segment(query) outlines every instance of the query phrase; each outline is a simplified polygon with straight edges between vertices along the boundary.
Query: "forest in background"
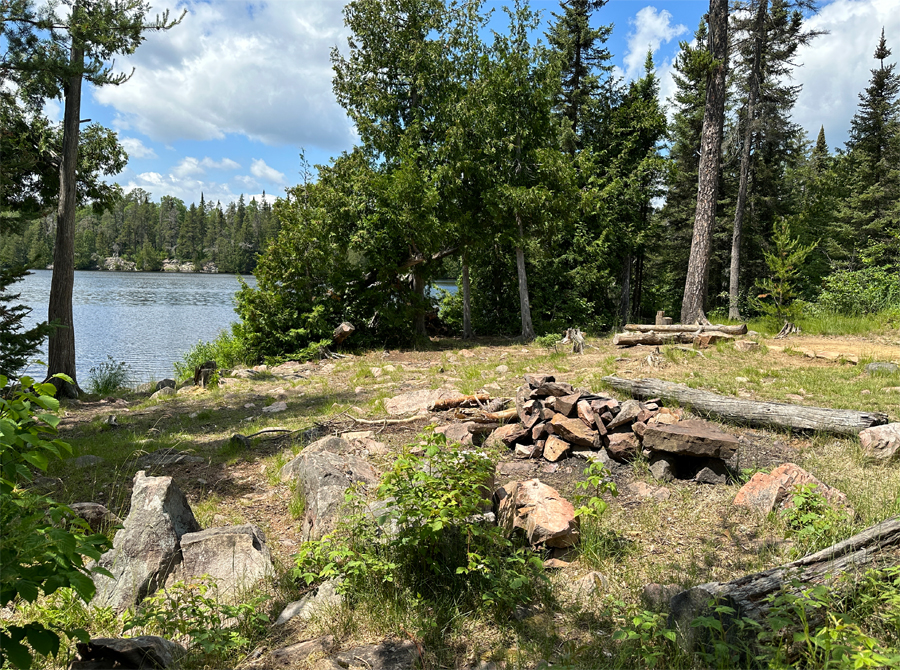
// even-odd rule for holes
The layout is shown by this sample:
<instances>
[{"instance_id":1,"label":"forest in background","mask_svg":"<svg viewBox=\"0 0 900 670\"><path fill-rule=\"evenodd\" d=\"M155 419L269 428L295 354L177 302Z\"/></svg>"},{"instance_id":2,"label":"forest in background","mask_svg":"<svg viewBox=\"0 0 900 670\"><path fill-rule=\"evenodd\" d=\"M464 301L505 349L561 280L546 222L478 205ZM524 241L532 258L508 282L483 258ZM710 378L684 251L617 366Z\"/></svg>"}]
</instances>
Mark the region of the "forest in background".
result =
<instances>
[{"instance_id":1,"label":"forest in background","mask_svg":"<svg viewBox=\"0 0 900 670\"><path fill-rule=\"evenodd\" d=\"M166 259L222 272L256 272L259 287L238 294L238 342L251 358L286 355L328 338L336 323L352 321L359 345L409 342L429 332L533 336L574 325L598 333L626 321L647 321L660 309L674 316L681 310L697 204L700 149L708 82L718 67L727 71L727 98L705 306L707 313L735 318L802 310L865 314L900 308L900 82L885 35L872 34L872 76L859 84L859 103L845 147L831 151L824 127L813 143L790 116L800 89L791 83L798 49L818 37L805 26L815 7L809 0L733 1L728 9L728 56L717 61L710 49L710 27L702 20L690 42L683 42L675 64L676 92L666 109L650 52L641 78L626 83L615 75L606 43L613 26L602 24L603 0L562 1L543 40L536 40L542 17L521 1L506 9L508 28L489 33L483 3L424 0L398 5L356 0L344 9L351 40L332 54L335 95L359 131L359 145L324 166L304 166L305 180L276 201L190 204L165 195L156 204L140 189L76 211L74 267L92 269L111 256L134 262L136 270L159 270ZM52 262L55 216L37 216L0 240L0 264L44 267ZM461 291L437 305L428 284L447 276L457 278Z\"/></svg>"},{"instance_id":2,"label":"forest in background","mask_svg":"<svg viewBox=\"0 0 900 670\"><path fill-rule=\"evenodd\" d=\"M697 202L699 160L707 84L716 68L727 68L727 96L706 309L719 317L820 310L856 314L900 309L900 82L885 35L872 34L873 57L870 81L859 81L859 103L845 147L830 152L824 127L813 143L790 117L799 89L790 82L798 47L817 38L804 24L814 6L804 0L732 3L728 11L729 55L724 62L712 57L707 23L700 22L693 42L683 42L675 64L677 89L668 123L650 53L642 77L628 84L615 77L606 43L612 26L591 27L604 2L563 1L543 44L532 39L540 18L522 2L507 10L508 29L481 40L486 18L479 3L461 5L425 0L399 8L358 0L347 5L344 18L352 33L347 50L333 52L335 94L359 130L360 144L292 189L273 206L283 229L257 268L258 287L240 292L238 338L254 357L284 355L328 337L337 322L352 321L359 343L405 342L426 332L426 316L434 311L424 287L437 276L459 277L460 293L443 299L441 324L466 335L556 332L573 325L597 332L630 320L647 321L660 309L677 316L682 303Z\"/></svg>"},{"instance_id":3,"label":"forest in background","mask_svg":"<svg viewBox=\"0 0 900 670\"><path fill-rule=\"evenodd\" d=\"M154 203L150 194L141 189L135 189L115 200L114 205L98 214L92 207L79 208L75 216L75 270L103 269L106 257L117 257L135 264L134 269L141 271L160 271L166 259L193 264L198 271L205 267L215 272L248 274L256 267L256 255L278 234L278 223L264 194L259 203L254 196L246 203L244 196L224 207L219 203L207 203L201 193L200 203L187 206L178 198L164 196ZM31 220L17 235L4 235L0 243L0 266L24 265L31 268L44 268L52 263L56 221L55 214Z\"/></svg>"}]
</instances>

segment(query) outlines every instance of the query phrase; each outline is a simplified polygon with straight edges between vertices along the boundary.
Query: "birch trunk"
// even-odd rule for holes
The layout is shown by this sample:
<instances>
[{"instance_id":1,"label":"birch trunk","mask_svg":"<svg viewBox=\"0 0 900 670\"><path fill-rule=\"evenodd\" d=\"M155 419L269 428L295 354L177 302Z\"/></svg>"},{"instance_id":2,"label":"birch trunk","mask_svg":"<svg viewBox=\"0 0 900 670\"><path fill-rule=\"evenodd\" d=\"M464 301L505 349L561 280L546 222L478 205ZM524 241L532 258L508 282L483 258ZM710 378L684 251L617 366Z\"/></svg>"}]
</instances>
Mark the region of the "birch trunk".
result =
<instances>
[{"instance_id":1,"label":"birch trunk","mask_svg":"<svg viewBox=\"0 0 900 670\"><path fill-rule=\"evenodd\" d=\"M516 219L518 227L519 239L519 244L516 248L516 255L522 329L522 336L523 340L528 341L533 340L535 336L531 315L526 272L523 246L524 244L524 229L520 214L516 211Z\"/></svg>"}]
</instances>

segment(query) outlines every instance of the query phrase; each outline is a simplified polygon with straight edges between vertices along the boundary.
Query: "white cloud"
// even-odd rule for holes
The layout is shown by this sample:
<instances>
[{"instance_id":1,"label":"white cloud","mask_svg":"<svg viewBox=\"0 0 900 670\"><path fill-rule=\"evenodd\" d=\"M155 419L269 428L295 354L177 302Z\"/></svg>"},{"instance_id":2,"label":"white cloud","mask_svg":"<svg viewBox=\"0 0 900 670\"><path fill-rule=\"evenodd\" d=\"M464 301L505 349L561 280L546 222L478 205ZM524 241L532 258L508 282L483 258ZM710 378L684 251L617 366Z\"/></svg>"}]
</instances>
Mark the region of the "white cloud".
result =
<instances>
[{"instance_id":1,"label":"white cloud","mask_svg":"<svg viewBox=\"0 0 900 670\"><path fill-rule=\"evenodd\" d=\"M199 160L193 157L185 157L172 168L172 173L180 177L205 174L208 169L213 169L234 170L240 168L240 164L228 158L224 158L220 161L216 161L208 157Z\"/></svg>"},{"instance_id":2,"label":"white cloud","mask_svg":"<svg viewBox=\"0 0 900 670\"><path fill-rule=\"evenodd\" d=\"M199 202L201 192L207 202L221 201L223 205L237 199L239 195L225 183L197 179L189 176L179 176L175 174L164 175L157 172L147 172L136 174L128 172L119 176L118 180L124 191L129 192L136 188L140 188L150 193L153 199L157 200L164 195L172 196L180 199L188 205Z\"/></svg>"},{"instance_id":3,"label":"white cloud","mask_svg":"<svg viewBox=\"0 0 900 670\"><path fill-rule=\"evenodd\" d=\"M820 126L824 125L826 138L831 148L839 147L846 141L851 119L856 111L859 99L858 95L868 85L871 70L879 63L872 57L884 26L888 47L894 51L890 61L897 64L900 53L900 14L896 0L836 0L821 9L806 25L810 29L831 31L829 35L819 37L799 52L798 61L801 65L795 70L794 80L804 86L794 109L794 120L802 126L811 138L815 138Z\"/></svg>"},{"instance_id":4,"label":"white cloud","mask_svg":"<svg viewBox=\"0 0 900 670\"><path fill-rule=\"evenodd\" d=\"M332 46L345 44L341 11L343 0L300 0L254 4L242 2L188 3L189 12L182 24L167 32L150 35L134 55L117 63L126 72L135 67L135 74L125 86L92 89L98 102L115 107L118 116L114 124L121 129L135 129L157 141L222 139L229 134L238 134L272 145L286 144L316 146L328 150L344 149L351 143L350 122L334 99L331 88L332 73L329 53Z\"/></svg>"},{"instance_id":5,"label":"white cloud","mask_svg":"<svg viewBox=\"0 0 900 670\"><path fill-rule=\"evenodd\" d=\"M284 173L280 172L269 166L261 159L252 159L251 174L261 180L278 184L282 184L286 181Z\"/></svg>"},{"instance_id":6,"label":"white cloud","mask_svg":"<svg viewBox=\"0 0 900 670\"><path fill-rule=\"evenodd\" d=\"M687 27L681 24L672 25L672 14L666 10L660 11L650 5L639 10L634 18L629 20L634 29L629 33L627 51L623 59L625 67L622 74L626 80L632 80L642 75L644 64L649 49L655 54L660 48L663 43L667 43L688 31ZM672 66L669 62L658 64L657 72Z\"/></svg>"},{"instance_id":7,"label":"white cloud","mask_svg":"<svg viewBox=\"0 0 900 670\"><path fill-rule=\"evenodd\" d=\"M157 158L157 155L153 149L145 146L140 139L131 137L120 137L119 142L128 154L129 159Z\"/></svg>"}]
</instances>

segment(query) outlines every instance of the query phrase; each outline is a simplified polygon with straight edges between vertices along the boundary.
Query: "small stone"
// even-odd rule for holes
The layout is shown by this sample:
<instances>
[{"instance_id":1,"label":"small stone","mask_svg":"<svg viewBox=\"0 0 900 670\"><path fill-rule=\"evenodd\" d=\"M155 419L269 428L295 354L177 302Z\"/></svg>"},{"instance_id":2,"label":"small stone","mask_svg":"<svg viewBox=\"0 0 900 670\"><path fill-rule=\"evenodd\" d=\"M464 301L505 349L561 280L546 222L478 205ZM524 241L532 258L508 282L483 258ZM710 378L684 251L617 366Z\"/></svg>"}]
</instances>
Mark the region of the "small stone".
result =
<instances>
[{"instance_id":1,"label":"small stone","mask_svg":"<svg viewBox=\"0 0 900 670\"><path fill-rule=\"evenodd\" d=\"M561 414L557 413L553 417L550 423L553 429L553 433L561 437L572 445L596 449L600 447L600 437L597 432L590 430L579 418L567 418Z\"/></svg>"},{"instance_id":2,"label":"small stone","mask_svg":"<svg viewBox=\"0 0 900 670\"><path fill-rule=\"evenodd\" d=\"M759 350L760 346L758 342L747 340L738 340L734 342L736 350L746 352Z\"/></svg>"},{"instance_id":3,"label":"small stone","mask_svg":"<svg viewBox=\"0 0 900 670\"><path fill-rule=\"evenodd\" d=\"M582 394L579 391L568 395L556 398L555 406L555 410L567 417L573 416Z\"/></svg>"},{"instance_id":4,"label":"small stone","mask_svg":"<svg viewBox=\"0 0 900 670\"><path fill-rule=\"evenodd\" d=\"M503 365L499 365L495 368L495 372L499 373L500 374L504 374L508 372L510 368L506 365L502 364Z\"/></svg>"},{"instance_id":5,"label":"small stone","mask_svg":"<svg viewBox=\"0 0 900 670\"><path fill-rule=\"evenodd\" d=\"M566 455L570 448L570 444L555 435L552 435L547 438L543 451L543 457L550 462L554 462Z\"/></svg>"},{"instance_id":6,"label":"small stone","mask_svg":"<svg viewBox=\"0 0 900 670\"><path fill-rule=\"evenodd\" d=\"M885 387L881 389L880 388L881 392L890 393L900 393L900 386L896 386L898 387Z\"/></svg>"},{"instance_id":7,"label":"small stone","mask_svg":"<svg viewBox=\"0 0 900 670\"><path fill-rule=\"evenodd\" d=\"M607 424L607 429L612 430L618 427L632 422L637 419L642 410L640 402L633 399L629 399L622 404L619 412L612 421Z\"/></svg>"},{"instance_id":8,"label":"small stone","mask_svg":"<svg viewBox=\"0 0 900 670\"><path fill-rule=\"evenodd\" d=\"M174 387L166 386L157 391L150 396L150 400L158 400L176 395L176 391Z\"/></svg>"},{"instance_id":9,"label":"small stone","mask_svg":"<svg viewBox=\"0 0 900 670\"><path fill-rule=\"evenodd\" d=\"M900 423L892 423L885 425L870 427L860 432L860 443L864 457L885 462L897 457L900 452Z\"/></svg>"},{"instance_id":10,"label":"small stone","mask_svg":"<svg viewBox=\"0 0 900 670\"><path fill-rule=\"evenodd\" d=\"M890 362L871 362L865 366L865 371L870 374L877 375L889 375L897 373L900 368L897 364Z\"/></svg>"},{"instance_id":11,"label":"small stone","mask_svg":"<svg viewBox=\"0 0 900 670\"><path fill-rule=\"evenodd\" d=\"M543 566L546 569L561 569L569 567L570 563L560 559L552 558L544 561Z\"/></svg>"},{"instance_id":12,"label":"small stone","mask_svg":"<svg viewBox=\"0 0 900 670\"><path fill-rule=\"evenodd\" d=\"M734 381L738 383L745 383L749 382L749 379L745 377L736 377L735 376Z\"/></svg>"},{"instance_id":13,"label":"small stone","mask_svg":"<svg viewBox=\"0 0 900 670\"><path fill-rule=\"evenodd\" d=\"M637 453L639 445L636 436L630 432L625 432L621 433L611 433L607 436L609 440L607 447L609 454L616 460L621 461L625 461L634 457Z\"/></svg>"},{"instance_id":14,"label":"small stone","mask_svg":"<svg viewBox=\"0 0 900 670\"><path fill-rule=\"evenodd\" d=\"M285 411L287 410L287 405L285 401L279 401L261 409L263 413L275 413Z\"/></svg>"},{"instance_id":15,"label":"small stone","mask_svg":"<svg viewBox=\"0 0 900 670\"><path fill-rule=\"evenodd\" d=\"M864 389L860 391L861 396L862 395L870 395L871 393L872 392L868 389Z\"/></svg>"},{"instance_id":16,"label":"small stone","mask_svg":"<svg viewBox=\"0 0 900 670\"><path fill-rule=\"evenodd\" d=\"M527 459L538 458L543 455L543 443L539 444L528 445L520 444L515 445L514 457L520 459Z\"/></svg>"},{"instance_id":17,"label":"small stone","mask_svg":"<svg viewBox=\"0 0 900 670\"><path fill-rule=\"evenodd\" d=\"M785 463L769 473L758 472L742 487L733 501L733 505L751 509L762 515L766 515L777 509L784 509L793 505L792 493L800 486L811 485L834 506L847 507L847 497L838 490L825 484L809 473L793 463Z\"/></svg>"},{"instance_id":18,"label":"small stone","mask_svg":"<svg viewBox=\"0 0 900 670\"><path fill-rule=\"evenodd\" d=\"M383 375L383 371L382 368L376 367L372 367L371 369L370 367L370 372L375 379L379 378Z\"/></svg>"},{"instance_id":19,"label":"small stone","mask_svg":"<svg viewBox=\"0 0 900 670\"><path fill-rule=\"evenodd\" d=\"M553 375L535 374L525 374L524 378L526 382L531 388L536 389L546 383L555 381L555 377Z\"/></svg>"},{"instance_id":20,"label":"small stone","mask_svg":"<svg viewBox=\"0 0 900 670\"><path fill-rule=\"evenodd\" d=\"M599 591L608 589L609 580L605 575L596 571L591 571L590 573L572 583L569 589L573 597L577 600L591 597Z\"/></svg>"},{"instance_id":21,"label":"small stone","mask_svg":"<svg viewBox=\"0 0 900 670\"><path fill-rule=\"evenodd\" d=\"M694 478L696 482L708 484L727 484L728 474L727 468L723 460L717 459L707 459L703 466L697 473Z\"/></svg>"},{"instance_id":22,"label":"small stone","mask_svg":"<svg viewBox=\"0 0 900 670\"><path fill-rule=\"evenodd\" d=\"M390 364L383 366L382 370L386 373L392 373L396 371L396 367L393 365Z\"/></svg>"},{"instance_id":23,"label":"small stone","mask_svg":"<svg viewBox=\"0 0 900 670\"><path fill-rule=\"evenodd\" d=\"M668 482L673 480L675 476L675 466L677 458L673 455L660 452L655 452L650 457L649 469L654 478L658 481Z\"/></svg>"}]
</instances>

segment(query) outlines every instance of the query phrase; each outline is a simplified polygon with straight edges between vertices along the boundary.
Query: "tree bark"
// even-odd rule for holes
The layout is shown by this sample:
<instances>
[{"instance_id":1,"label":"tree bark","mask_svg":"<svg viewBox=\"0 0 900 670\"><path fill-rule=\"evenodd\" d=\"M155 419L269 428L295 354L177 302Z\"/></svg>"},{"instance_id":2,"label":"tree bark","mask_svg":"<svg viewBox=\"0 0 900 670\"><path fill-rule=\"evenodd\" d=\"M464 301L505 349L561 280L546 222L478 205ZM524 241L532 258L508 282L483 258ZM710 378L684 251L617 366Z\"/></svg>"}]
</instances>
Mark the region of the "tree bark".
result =
<instances>
[{"instance_id":1,"label":"tree bark","mask_svg":"<svg viewBox=\"0 0 900 670\"><path fill-rule=\"evenodd\" d=\"M748 331L746 324L734 325L705 325L701 326L676 324L664 325L626 324L623 329L628 332L634 332L647 333L651 332L662 333L705 333L710 331L714 331L734 335L745 335Z\"/></svg>"},{"instance_id":2,"label":"tree bark","mask_svg":"<svg viewBox=\"0 0 900 670\"><path fill-rule=\"evenodd\" d=\"M425 316L425 277L417 266L413 271L414 293L415 293L417 305L415 311L414 325L416 335L422 337L426 337Z\"/></svg>"},{"instance_id":3,"label":"tree bark","mask_svg":"<svg viewBox=\"0 0 900 670\"><path fill-rule=\"evenodd\" d=\"M709 21L709 40L711 54L716 62L715 69L707 76L707 90L701 144L697 201L691 249L681 314L681 323L705 322L704 305L707 291L712 232L714 227L717 201L719 168L725 104L728 36L728 0L710 0Z\"/></svg>"},{"instance_id":4,"label":"tree bark","mask_svg":"<svg viewBox=\"0 0 900 670\"><path fill-rule=\"evenodd\" d=\"M632 255L628 253L623 262L623 266L620 281L621 288L619 310L619 316L621 324L627 323L630 318L631 279Z\"/></svg>"},{"instance_id":5,"label":"tree bark","mask_svg":"<svg viewBox=\"0 0 900 670\"><path fill-rule=\"evenodd\" d=\"M75 73L71 75L65 87L65 102L63 128L63 152L60 164L60 191L57 216L57 227L48 311L48 320L61 326L50 334L48 344L48 380L56 386L58 396L75 398L81 391L77 382L73 309L74 267L74 239L76 196L76 171L80 126L80 112L82 77L81 71L84 55L81 47L73 42L70 53L70 62ZM59 373L67 375L75 382L70 384L52 376Z\"/></svg>"},{"instance_id":6,"label":"tree bark","mask_svg":"<svg viewBox=\"0 0 900 670\"><path fill-rule=\"evenodd\" d=\"M792 592L798 592L793 584L796 579L802 586L832 582L837 576L849 571L860 574L872 568L900 565L900 517L894 517L869 528L862 532L821 551L776 568L745 576L726 583L707 583L674 595L670 602L669 626L678 632L680 645L692 651L700 640L699 629L690 626L692 621L702 615L711 615L719 619L728 635L738 635L738 629L730 625L738 618L747 617L762 622L770 606L768 597L786 589ZM732 612L710 611L708 603L712 600L732 608ZM752 638L742 641L753 643L757 634L753 631Z\"/></svg>"},{"instance_id":7,"label":"tree bark","mask_svg":"<svg viewBox=\"0 0 900 670\"><path fill-rule=\"evenodd\" d=\"M745 129L739 177L739 189L736 204L733 233L729 283L729 319L741 320L739 307L740 253L742 238L742 227L748 191L752 143L755 120L755 110L761 75L761 54L763 46L763 35L769 0L757 0L758 4L754 27L754 53L748 85L748 97L746 111Z\"/></svg>"},{"instance_id":8,"label":"tree bark","mask_svg":"<svg viewBox=\"0 0 900 670\"><path fill-rule=\"evenodd\" d=\"M524 232L522 219L520 214L516 211L516 219L518 227L519 239L519 244L516 248L516 255L522 329L522 336L523 340L528 341L533 340L535 336L531 315L526 272L523 246L524 242Z\"/></svg>"},{"instance_id":9,"label":"tree bark","mask_svg":"<svg viewBox=\"0 0 900 670\"><path fill-rule=\"evenodd\" d=\"M648 398L659 397L675 401L682 405L690 406L694 412L717 416L735 423L810 431L855 435L866 428L887 423L889 417L884 413L834 409L738 399L655 379L629 380L607 375L601 380L618 390L627 392L638 398Z\"/></svg>"},{"instance_id":10,"label":"tree bark","mask_svg":"<svg viewBox=\"0 0 900 670\"><path fill-rule=\"evenodd\" d=\"M733 339L731 334L713 330L706 330L702 332L695 330L688 332L628 332L616 334L613 340L615 346L627 347L641 345L689 344L694 343L696 338L701 335L704 339L704 346L725 339Z\"/></svg>"},{"instance_id":11,"label":"tree bark","mask_svg":"<svg viewBox=\"0 0 900 670\"><path fill-rule=\"evenodd\" d=\"M472 339L474 336L471 320L471 295L469 275L469 268L467 259L467 255L464 254L462 268L463 302L463 339Z\"/></svg>"}]
</instances>

